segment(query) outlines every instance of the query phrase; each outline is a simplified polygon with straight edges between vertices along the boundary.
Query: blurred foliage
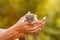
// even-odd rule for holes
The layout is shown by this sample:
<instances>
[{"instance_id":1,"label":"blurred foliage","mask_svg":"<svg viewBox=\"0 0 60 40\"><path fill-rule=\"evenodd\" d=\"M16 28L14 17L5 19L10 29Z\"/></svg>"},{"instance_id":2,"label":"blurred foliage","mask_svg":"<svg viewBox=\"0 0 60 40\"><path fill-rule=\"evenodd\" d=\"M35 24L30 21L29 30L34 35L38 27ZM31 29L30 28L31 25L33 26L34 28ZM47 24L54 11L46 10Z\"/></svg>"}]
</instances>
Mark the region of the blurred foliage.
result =
<instances>
[{"instance_id":1,"label":"blurred foliage","mask_svg":"<svg viewBox=\"0 0 60 40\"><path fill-rule=\"evenodd\" d=\"M17 22L20 17L24 15L29 11L30 11L35 14L38 15L38 19L40 19L45 16L47 17L46 23L44 28L43 29L37 37L37 40L60 40L60 13L59 9L60 11L59 5L60 7L60 0L0 0L0 28L7 28L11 26Z\"/></svg>"}]
</instances>

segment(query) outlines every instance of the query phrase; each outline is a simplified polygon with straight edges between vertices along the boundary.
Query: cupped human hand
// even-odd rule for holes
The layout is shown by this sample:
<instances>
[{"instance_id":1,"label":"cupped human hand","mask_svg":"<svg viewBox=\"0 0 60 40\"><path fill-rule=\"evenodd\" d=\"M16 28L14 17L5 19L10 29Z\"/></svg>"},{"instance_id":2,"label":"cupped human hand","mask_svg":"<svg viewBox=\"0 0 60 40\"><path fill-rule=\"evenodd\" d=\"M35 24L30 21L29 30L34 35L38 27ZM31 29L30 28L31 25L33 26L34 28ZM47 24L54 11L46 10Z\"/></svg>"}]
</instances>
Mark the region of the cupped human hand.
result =
<instances>
[{"instance_id":1,"label":"cupped human hand","mask_svg":"<svg viewBox=\"0 0 60 40\"><path fill-rule=\"evenodd\" d=\"M24 22L21 24L19 24L23 26L20 26L19 30L17 31L27 34L38 34L41 29L42 29L44 24L45 24L46 17L43 17L43 19L39 21L33 21L30 25L28 22Z\"/></svg>"},{"instance_id":2,"label":"cupped human hand","mask_svg":"<svg viewBox=\"0 0 60 40\"><path fill-rule=\"evenodd\" d=\"M39 21L34 21L30 24L27 22L25 22L17 26L18 30L16 31L18 32L14 37L13 35L12 39L18 38L22 38L26 36L24 35L33 34L38 34L41 29L42 31L43 26L45 23L46 17L43 17L43 19Z\"/></svg>"}]
</instances>

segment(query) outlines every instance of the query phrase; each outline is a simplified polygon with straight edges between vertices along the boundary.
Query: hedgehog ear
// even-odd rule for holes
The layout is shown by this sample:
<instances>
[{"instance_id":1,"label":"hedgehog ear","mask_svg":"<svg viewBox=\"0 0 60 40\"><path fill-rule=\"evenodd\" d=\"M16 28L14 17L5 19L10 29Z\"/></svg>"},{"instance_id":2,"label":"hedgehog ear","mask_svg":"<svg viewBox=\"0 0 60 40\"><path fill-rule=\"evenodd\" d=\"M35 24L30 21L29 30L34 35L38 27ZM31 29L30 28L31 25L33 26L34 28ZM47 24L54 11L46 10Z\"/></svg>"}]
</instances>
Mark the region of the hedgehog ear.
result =
<instances>
[{"instance_id":1,"label":"hedgehog ear","mask_svg":"<svg viewBox=\"0 0 60 40\"><path fill-rule=\"evenodd\" d=\"M29 10L27 14L31 14L31 12Z\"/></svg>"},{"instance_id":2,"label":"hedgehog ear","mask_svg":"<svg viewBox=\"0 0 60 40\"><path fill-rule=\"evenodd\" d=\"M32 15L32 14L29 10L28 13L25 15Z\"/></svg>"},{"instance_id":3,"label":"hedgehog ear","mask_svg":"<svg viewBox=\"0 0 60 40\"><path fill-rule=\"evenodd\" d=\"M31 13L29 10L28 13L25 15L30 15Z\"/></svg>"}]
</instances>

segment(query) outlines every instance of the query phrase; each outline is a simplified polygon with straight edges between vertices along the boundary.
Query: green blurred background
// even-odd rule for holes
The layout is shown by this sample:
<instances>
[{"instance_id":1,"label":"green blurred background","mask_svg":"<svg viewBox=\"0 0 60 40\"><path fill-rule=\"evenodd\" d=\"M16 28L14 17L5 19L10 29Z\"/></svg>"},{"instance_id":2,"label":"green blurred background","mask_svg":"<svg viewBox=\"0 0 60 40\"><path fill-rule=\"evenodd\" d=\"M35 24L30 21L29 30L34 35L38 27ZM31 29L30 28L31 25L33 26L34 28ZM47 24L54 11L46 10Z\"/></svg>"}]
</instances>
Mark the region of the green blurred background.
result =
<instances>
[{"instance_id":1,"label":"green blurred background","mask_svg":"<svg viewBox=\"0 0 60 40\"><path fill-rule=\"evenodd\" d=\"M46 23L43 29L37 37L37 40L60 40L60 7L59 9L60 4L60 0L0 0L0 28L4 28L4 29L9 27L16 23L20 17L24 15L29 11L30 11L34 14L38 15L38 19L42 20L41 19L45 16L47 17Z\"/></svg>"}]
</instances>

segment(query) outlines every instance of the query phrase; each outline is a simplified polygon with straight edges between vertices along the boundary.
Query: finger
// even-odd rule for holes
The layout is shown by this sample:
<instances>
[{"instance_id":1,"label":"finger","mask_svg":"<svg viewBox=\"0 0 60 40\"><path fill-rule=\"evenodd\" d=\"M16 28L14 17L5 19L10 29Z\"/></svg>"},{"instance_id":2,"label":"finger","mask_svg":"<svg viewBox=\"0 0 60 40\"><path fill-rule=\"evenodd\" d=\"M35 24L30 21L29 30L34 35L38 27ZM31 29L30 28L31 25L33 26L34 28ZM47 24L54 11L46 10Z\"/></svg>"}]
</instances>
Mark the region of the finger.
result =
<instances>
[{"instance_id":1,"label":"finger","mask_svg":"<svg viewBox=\"0 0 60 40\"><path fill-rule=\"evenodd\" d=\"M45 23L46 22L42 22L39 26L37 24L38 28L42 28Z\"/></svg>"},{"instance_id":2,"label":"finger","mask_svg":"<svg viewBox=\"0 0 60 40\"><path fill-rule=\"evenodd\" d=\"M42 29L40 28L36 30L35 29L35 34L39 34L39 31Z\"/></svg>"},{"instance_id":3,"label":"finger","mask_svg":"<svg viewBox=\"0 0 60 40\"><path fill-rule=\"evenodd\" d=\"M38 34L39 32L42 28L38 28L38 29L31 31L29 32L33 34ZM42 26L44 25L40 25L38 26Z\"/></svg>"},{"instance_id":4,"label":"finger","mask_svg":"<svg viewBox=\"0 0 60 40\"><path fill-rule=\"evenodd\" d=\"M44 21L43 24L38 25L37 27L29 28L25 29L25 33L34 33L35 32L38 33L40 29L41 31L42 27L41 29L42 25L43 27ZM37 31L38 32L36 32L36 31Z\"/></svg>"},{"instance_id":5,"label":"finger","mask_svg":"<svg viewBox=\"0 0 60 40\"><path fill-rule=\"evenodd\" d=\"M41 22L45 22L46 18L47 17L42 17L44 18L40 21L35 21L30 24L38 25L43 23Z\"/></svg>"},{"instance_id":6,"label":"finger","mask_svg":"<svg viewBox=\"0 0 60 40\"><path fill-rule=\"evenodd\" d=\"M46 17L42 17L44 18L38 23L41 24L46 21Z\"/></svg>"},{"instance_id":7,"label":"finger","mask_svg":"<svg viewBox=\"0 0 60 40\"><path fill-rule=\"evenodd\" d=\"M42 22L41 24L31 28L30 28L26 30L32 31L42 27L43 26L45 22Z\"/></svg>"},{"instance_id":8,"label":"finger","mask_svg":"<svg viewBox=\"0 0 60 40\"><path fill-rule=\"evenodd\" d=\"M43 17L42 21L45 21L46 20L46 16L44 17Z\"/></svg>"},{"instance_id":9,"label":"finger","mask_svg":"<svg viewBox=\"0 0 60 40\"><path fill-rule=\"evenodd\" d=\"M41 25L39 26L41 27L43 26L40 26L45 24L46 17L44 17L40 22L40 23L35 26Z\"/></svg>"},{"instance_id":10,"label":"finger","mask_svg":"<svg viewBox=\"0 0 60 40\"><path fill-rule=\"evenodd\" d=\"M35 34L35 30L33 31L29 31L28 34Z\"/></svg>"},{"instance_id":11,"label":"finger","mask_svg":"<svg viewBox=\"0 0 60 40\"><path fill-rule=\"evenodd\" d=\"M37 29L36 30L36 34L38 34L40 30L42 30L44 22L42 25L38 25L41 27Z\"/></svg>"},{"instance_id":12,"label":"finger","mask_svg":"<svg viewBox=\"0 0 60 40\"><path fill-rule=\"evenodd\" d=\"M25 29L29 31L24 31L29 34L29 33L34 34L40 33L38 32L42 29L41 26L43 26L44 23L40 25L39 24L37 29L36 27L27 29Z\"/></svg>"},{"instance_id":13,"label":"finger","mask_svg":"<svg viewBox=\"0 0 60 40\"><path fill-rule=\"evenodd\" d=\"M39 26L36 28L42 28L45 23L46 17L42 17L44 18L40 21L40 23L35 26Z\"/></svg>"},{"instance_id":14,"label":"finger","mask_svg":"<svg viewBox=\"0 0 60 40\"><path fill-rule=\"evenodd\" d=\"M29 33L34 34L38 34L38 32L42 29L40 28L37 29L29 32Z\"/></svg>"}]
</instances>

